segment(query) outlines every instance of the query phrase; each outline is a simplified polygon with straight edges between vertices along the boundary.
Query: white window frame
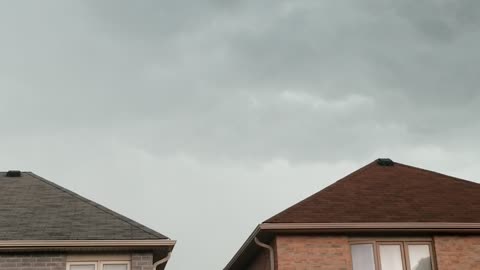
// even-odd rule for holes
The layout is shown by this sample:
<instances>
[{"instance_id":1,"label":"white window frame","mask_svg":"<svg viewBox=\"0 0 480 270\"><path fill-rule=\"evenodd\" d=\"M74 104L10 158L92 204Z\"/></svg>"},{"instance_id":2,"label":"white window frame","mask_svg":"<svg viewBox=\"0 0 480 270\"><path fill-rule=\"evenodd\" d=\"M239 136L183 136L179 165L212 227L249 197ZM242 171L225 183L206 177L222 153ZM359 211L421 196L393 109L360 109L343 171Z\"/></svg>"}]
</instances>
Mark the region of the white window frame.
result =
<instances>
[{"instance_id":1,"label":"white window frame","mask_svg":"<svg viewBox=\"0 0 480 270\"><path fill-rule=\"evenodd\" d=\"M121 265L125 265L126 263L127 267L127 270L130 270L130 261L99 261L100 265L100 270L103 270L103 266L106 264L113 265L117 264Z\"/></svg>"},{"instance_id":2,"label":"white window frame","mask_svg":"<svg viewBox=\"0 0 480 270\"><path fill-rule=\"evenodd\" d=\"M70 270L70 266L75 265L94 265L95 269L96 270L103 270L103 265L107 264L108 265L116 264L123 265L127 264L127 270L130 270L130 261L120 260L114 260L116 261L109 260L105 261L99 260L95 261L83 261L67 262L66 266L66 270Z\"/></svg>"},{"instance_id":3,"label":"white window frame","mask_svg":"<svg viewBox=\"0 0 480 270\"><path fill-rule=\"evenodd\" d=\"M94 265L95 269L96 270L97 270L98 266L98 261L81 261L77 262L67 262L66 268L68 269L66 270L70 270L70 266L73 265Z\"/></svg>"}]
</instances>

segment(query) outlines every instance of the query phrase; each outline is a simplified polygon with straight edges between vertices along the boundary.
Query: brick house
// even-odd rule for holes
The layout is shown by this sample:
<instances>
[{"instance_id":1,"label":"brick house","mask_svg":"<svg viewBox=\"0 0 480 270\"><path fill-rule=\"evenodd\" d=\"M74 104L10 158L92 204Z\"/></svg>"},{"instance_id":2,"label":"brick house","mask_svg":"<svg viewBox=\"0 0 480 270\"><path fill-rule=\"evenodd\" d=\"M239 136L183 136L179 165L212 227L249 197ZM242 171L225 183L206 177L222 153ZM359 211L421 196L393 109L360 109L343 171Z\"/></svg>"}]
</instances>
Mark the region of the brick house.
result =
<instances>
[{"instance_id":1,"label":"brick house","mask_svg":"<svg viewBox=\"0 0 480 270\"><path fill-rule=\"evenodd\" d=\"M401 270L480 270L480 184L397 163L387 159L378 159L315 194L267 220L259 225L224 269L229 270Z\"/></svg>"},{"instance_id":2,"label":"brick house","mask_svg":"<svg viewBox=\"0 0 480 270\"><path fill-rule=\"evenodd\" d=\"M176 242L159 233L55 184L30 172L11 171L0 173L0 270L159 270L163 270Z\"/></svg>"}]
</instances>

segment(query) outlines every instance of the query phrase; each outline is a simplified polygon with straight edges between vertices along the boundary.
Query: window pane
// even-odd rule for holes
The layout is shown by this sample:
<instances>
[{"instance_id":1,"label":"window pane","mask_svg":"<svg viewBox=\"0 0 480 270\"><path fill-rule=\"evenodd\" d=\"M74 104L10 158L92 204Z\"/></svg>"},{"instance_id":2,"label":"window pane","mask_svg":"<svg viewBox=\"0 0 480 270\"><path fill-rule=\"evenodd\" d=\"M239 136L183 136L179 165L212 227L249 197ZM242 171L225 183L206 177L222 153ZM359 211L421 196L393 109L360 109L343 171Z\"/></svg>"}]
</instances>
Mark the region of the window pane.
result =
<instances>
[{"instance_id":1,"label":"window pane","mask_svg":"<svg viewBox=\"0 0 480 270\"><path fill-rule=\"evenodd\" d=\"M74 265L70 265L70 270L95 270L95 264L76 264Z\"/></svg>"},{"instance_id":2,"label":"window pane","mask_svg":"<svg viewBox=\"0 0 480 270\"><path fill-rule=\"evenodd\" d=\"M127 268L127 264L104 264L103 266L103 270L128 270Z\"/></svg>"},{"instance_id":3,"label":"window pane","mask_svg":"<svg viewBox=\"0 0 480 270\"><path fill-rule=\"evenodd\" d=\"M384 270L403 270L402 256L401 249L400 245L380 245L380 259L381 269Z\"/></svg>"},{"instance_id":4,"label":"window pane","mask_svg":"<svg viewBox=\"0 0 480 270\"><path fill-rule=\"evenodd\" d=\"M351 249L353 266L353 270L375 270L374 258L373 249L373 245L371 244L354 244L356 245L351 245Z\"/></svg>"},{"instance_id":5,"label":"window pane","mask_svg":"<svg viewBox=\"0 0 480 270\"><path fill-rule=\"evenodd\" d=\"M411 270L432 270L431 263L431 258L429 245L408 245L409 261L410 262Z\"/></svg>"}]
</instances>

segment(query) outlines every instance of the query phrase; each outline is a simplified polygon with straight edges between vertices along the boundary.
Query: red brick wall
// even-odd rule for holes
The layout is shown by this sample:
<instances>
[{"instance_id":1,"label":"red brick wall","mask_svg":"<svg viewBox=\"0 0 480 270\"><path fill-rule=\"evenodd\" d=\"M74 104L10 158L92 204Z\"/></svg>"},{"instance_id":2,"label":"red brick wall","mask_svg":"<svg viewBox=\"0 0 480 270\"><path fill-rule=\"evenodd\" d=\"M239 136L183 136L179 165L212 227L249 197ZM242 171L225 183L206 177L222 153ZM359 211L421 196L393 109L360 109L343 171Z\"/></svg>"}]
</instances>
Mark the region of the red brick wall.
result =
<instances>
[{"instance_id":1,"label":"red brick wall","mask_svg":"<svg viewBox=\"0 0 480 270\"><path fill-rule=\"evenodd\" d=\"M276 270L351 270L351 258L349 242L347 237L343 236L306 236L277 236L274 243L270 243L275 247ZM434 236L434 245L436 258L437 270L480 270L480 236ZM262 249L252 261L247 270L269 270L269 261L268 252Z\"/></svg>"},{"instance_id":2,"label":"red brick wall","mask_svg":"<svg viewBox=\"0 0 480 270\"><path fill-rule=\"evenodd\" d=\"M278 270L351 270L352 267L349 242L347 237L343 236L306 236L277 236L276 241L276 257Z\"/></svg>"},{"instance_id":3,"label":"red brick wall","mask_svg":"<svg viewBox=\"0 0 480 270\"><path fill-rule=\"evenodd\" d=\"M437 270L480 270L480 236L435 236L434 239L435 250L437 259L438 268Z\"/></svg>"}]
</instances>

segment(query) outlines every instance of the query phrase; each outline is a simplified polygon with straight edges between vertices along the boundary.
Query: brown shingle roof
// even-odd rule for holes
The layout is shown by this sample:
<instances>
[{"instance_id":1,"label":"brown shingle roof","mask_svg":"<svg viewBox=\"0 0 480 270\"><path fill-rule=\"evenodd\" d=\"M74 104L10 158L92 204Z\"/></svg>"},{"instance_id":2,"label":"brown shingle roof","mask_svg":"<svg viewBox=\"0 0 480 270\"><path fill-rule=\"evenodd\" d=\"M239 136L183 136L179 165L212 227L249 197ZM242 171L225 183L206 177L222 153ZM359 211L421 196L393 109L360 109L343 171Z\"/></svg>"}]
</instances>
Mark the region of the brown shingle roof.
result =
<instances>
[{"instance_id":1,"label":"brown shingle roof","mask_svg":"<svg viewBox=\"0 0 480 270\"><path fill-rule=\"evenodd\" d=\"M340 223L385 222L441 222L480 223L480 184L460 179L434 172L398 163L391 166L381 166L374 161L306 199L265 221L265 223Z\"/></svg>"},{"instance_id":2,"label":"brown shingle roof","mask_svg":"<svg viewBox=\"0 0 480 270\"><path fill-rule=\"evenodd\" d=\"M7 177L5 172L0 172L0 240L132 240L155 239L167 239L167 237L134 221L119 214L64 188L57 185L30 172L23 172L20 177Z\"/></svg>"}]
</instances>

